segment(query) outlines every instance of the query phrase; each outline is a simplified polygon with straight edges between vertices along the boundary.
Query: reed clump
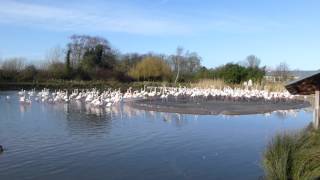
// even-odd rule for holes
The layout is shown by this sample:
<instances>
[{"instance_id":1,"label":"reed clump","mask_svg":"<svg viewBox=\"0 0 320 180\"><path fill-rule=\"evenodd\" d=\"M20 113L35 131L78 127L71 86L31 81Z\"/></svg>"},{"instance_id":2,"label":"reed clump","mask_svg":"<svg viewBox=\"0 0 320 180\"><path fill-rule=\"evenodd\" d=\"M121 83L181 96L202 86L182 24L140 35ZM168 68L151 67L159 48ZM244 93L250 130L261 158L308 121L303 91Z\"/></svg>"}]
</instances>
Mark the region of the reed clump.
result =
<instances>
[{"instance_id":1,"label":"reed clump","mask_svg":"<svg viewBox=\"0 0 320 180\"><path fill-rule=\"evenodd\" d=\"M290 179L295 180L299 180L320 179L320 130L316 130L310 126L309 127L300 132L296 133L286 134L280 134L273 138L271 142L268 145L264 153L263 158L263 165L265 172L265 178L272 180L276 179L279 180L285 180Z\"/></svg>"},{"instance_id":2,"label":"reed clump","mask_svg":"<svg viewBox=\"0 0 320 180\"><path fill-rule=\"evenodd\" d=\"M230 86L221 79L202 79L197 82L193 83L190 84L191 89L192 88L202 88L204 89L211 88L224 89L222 88Z\"/></svg>"},{"instance_id":3,"label":"reed clump","mask_svg":"<svg viewBox=\"0 0 320 180\"><path fill-rule=\"evenodd\" d=\"M261 90L268 90L270 92L280 92L285 90L285 84L280 82L269 82L265 83L261 83L264 84L259 86Z\"/></svg>"},{"instance_id":4,"label":"reed clump","mask_svg":"<svg viewBox=\"0 0 320 180\"><path fill-rule=\"evenodd\" d=\"M205 88L203 89L212 88L223 89L224 87L239 88L245 88L244 84L243 83L239 84L230 84L226 83L223 79L201 79L194 83L190 83L190 87L195 88ZM258 83L253 83L252 88L260 90L266 90L270 92L280 92L285 91L285 88L284 83L278 82L263 82L265 81Z\"/></svg>"}]
</instances>

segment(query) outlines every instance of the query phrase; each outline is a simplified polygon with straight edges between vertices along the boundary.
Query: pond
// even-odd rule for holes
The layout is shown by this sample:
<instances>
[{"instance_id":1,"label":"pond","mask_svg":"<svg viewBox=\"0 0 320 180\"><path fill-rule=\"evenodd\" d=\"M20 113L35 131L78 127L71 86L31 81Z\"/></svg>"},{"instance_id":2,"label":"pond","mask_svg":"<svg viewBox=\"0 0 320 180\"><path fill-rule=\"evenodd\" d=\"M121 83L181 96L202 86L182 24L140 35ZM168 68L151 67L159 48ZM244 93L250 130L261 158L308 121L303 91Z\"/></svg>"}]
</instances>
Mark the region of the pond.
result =
<instances>
[{"instance_id":1,"label":"pond","mask_svg":"<svg viewBox=\"0 0 320 180\"><path fill-rule=\"evenodd\" d=\"M20 180L25 179L130 179L259 179L263 174L261 163L261 157L267 143L276 133L297 130L308 125L312 119L312 113L307 109L275 112L270 114L244 115L238 116L212 115L193 115L147 111L135 109L124 103L110 108L93 108L78 102L50 104L33 101L31 105L20 105L16 91L6 92L0 92L0 144L5 147L5 152L0 155L0 179ZM6 95L10 95L10 99L6 100Z\"/></svg>"}]
</instances>

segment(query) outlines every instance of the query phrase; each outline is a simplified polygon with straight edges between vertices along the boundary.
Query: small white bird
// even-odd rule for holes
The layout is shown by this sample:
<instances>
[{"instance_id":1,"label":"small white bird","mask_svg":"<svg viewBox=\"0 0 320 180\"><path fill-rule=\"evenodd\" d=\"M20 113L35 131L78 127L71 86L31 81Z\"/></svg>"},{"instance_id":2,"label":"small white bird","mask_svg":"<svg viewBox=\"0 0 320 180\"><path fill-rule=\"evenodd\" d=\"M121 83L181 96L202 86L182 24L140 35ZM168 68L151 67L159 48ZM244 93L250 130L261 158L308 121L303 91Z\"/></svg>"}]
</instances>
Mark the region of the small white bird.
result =
<instances>
[{"instance_id":1,"label":"small white bird","mask_svg":"<svg viewBox=\"0 0 320 180\"><path fill-rule=\"evenodd\" d=\"M109 101L106 105L106 107L111 107L112 105L111 101L110 103Z\"/></svg>"}]
</instances>

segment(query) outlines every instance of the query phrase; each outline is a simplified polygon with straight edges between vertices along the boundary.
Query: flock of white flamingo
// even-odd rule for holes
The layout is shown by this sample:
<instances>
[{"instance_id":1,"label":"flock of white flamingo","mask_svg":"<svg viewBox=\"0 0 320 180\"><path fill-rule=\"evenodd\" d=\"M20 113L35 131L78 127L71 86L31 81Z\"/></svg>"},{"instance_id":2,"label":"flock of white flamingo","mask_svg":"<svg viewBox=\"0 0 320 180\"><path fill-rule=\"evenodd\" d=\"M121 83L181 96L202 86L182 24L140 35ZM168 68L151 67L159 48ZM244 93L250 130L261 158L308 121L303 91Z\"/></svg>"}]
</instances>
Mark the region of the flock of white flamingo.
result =
<instances>
[{"instance_id":1,"label":"flock of white flamingo","mask_svg":"<svg viewBox=\"0 0 320 180\"><path fill-rule=\"evenodd\" d=\"M22 90L18 92L20 104L30 104L34 101L52 103L67 103L71 101L80 101L95 107L110 107L115 104L122 102L126 102L141 99L160 99L164 101L171 99L188 98L192 101L202 100L209 100L254 101L277 102L281 101L284 102L290 102L298 98L286 91L280 92L271 92L264 90L234 88L226 87L221 89L213 88L198 88L176 87L146 87L140 90L133 90L132 87L121 93L120 89L114 90L109 89L104 91L100 91L96 89L75 89L71 92L64 90L57 90L51 91L47 88L37 92L34 89L30 91ZM11 99L8 95L5 99Z\"/></svg>"}]
</instances>

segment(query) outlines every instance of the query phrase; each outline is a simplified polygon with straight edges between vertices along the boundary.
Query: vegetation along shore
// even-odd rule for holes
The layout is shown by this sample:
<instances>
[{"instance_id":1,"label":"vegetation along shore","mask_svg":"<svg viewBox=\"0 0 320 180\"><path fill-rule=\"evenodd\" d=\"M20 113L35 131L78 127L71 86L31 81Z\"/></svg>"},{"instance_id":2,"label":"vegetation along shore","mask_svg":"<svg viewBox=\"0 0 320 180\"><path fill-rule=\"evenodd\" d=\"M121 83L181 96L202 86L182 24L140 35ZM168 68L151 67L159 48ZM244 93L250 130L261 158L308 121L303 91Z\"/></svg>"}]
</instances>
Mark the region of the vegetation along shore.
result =
<instances>
[{"instance_id":1,"label":"vegetation along shore","mask_svg":"<svg viewBox=\"0 0 320 180\"><path fill-rule=\"evenodd\" d=\"M263 166L265 170L266 174L266 179L274 180L275 179L283 180L290 179L318 179L320 176L320 130L315 130L311 124L310 126L306 128L299 132L295 132L278 134L268 145L264 153L263 162Z\"/></svg>"},{"instance_id":2,"label":"vegetation along shore","mask_svg":"<svg viewBox=\"0 0 320 180\"><path fill-rule=\"evenodd\" d=\"M45 60L37 61L27 60L21 57L4 59L0 60L0 89L55 88L68 88L107 87L118 88L130 84L130 86L140 86L139 83L161 85L165 82L169 86L188 86L191 84L196 84L203 79L207 79L217 81L221 81L230 86L242 83L251 79L255 84L264 85L266 82L265 73L270 70L265 66L261 66L261 61L256 55L250 55L241 60L224 64L215 68L207 68L201 64L201 57L195 52L188 51L178 46L175 54L159 54L151 52L143 54L135 53L121 53L111 45L106 38L84 35L73 35L65 48L57 47L48 51ZM290 78L288 66L284 63L280 63L277 67L273 69L275 80L279 82Z\"/></svg>"}]
</instances>

